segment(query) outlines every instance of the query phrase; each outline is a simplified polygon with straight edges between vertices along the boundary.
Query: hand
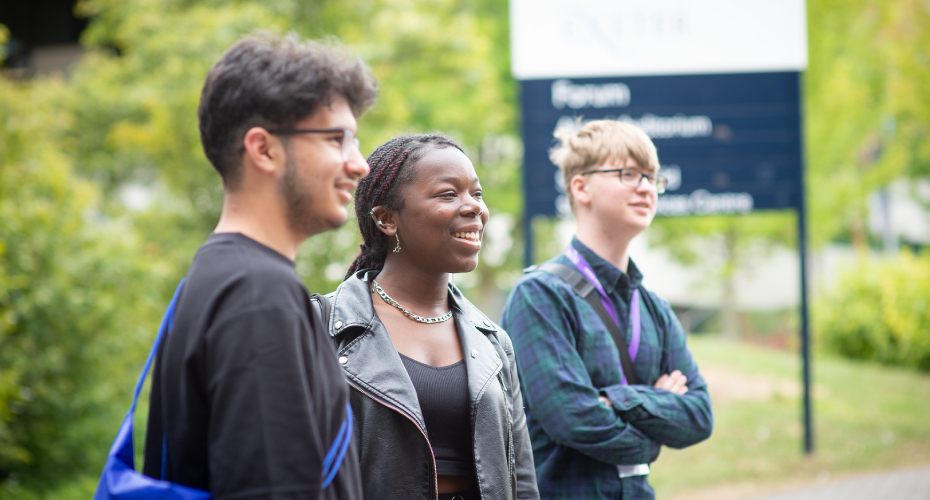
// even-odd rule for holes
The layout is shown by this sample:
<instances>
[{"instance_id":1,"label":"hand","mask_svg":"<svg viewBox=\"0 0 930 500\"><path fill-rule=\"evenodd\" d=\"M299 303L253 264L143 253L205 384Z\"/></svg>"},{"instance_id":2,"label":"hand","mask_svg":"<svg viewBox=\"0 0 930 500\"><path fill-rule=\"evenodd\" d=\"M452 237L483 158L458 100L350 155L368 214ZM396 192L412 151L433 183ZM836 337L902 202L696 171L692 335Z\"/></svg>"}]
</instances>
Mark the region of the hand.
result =
<instances>
[{"instance_id":1,"label":"hand","mask_svg":"<svg viewBox=\"0 0 930 500\"><path fill-rule=\"evenodd\" d=\"M678 395L684 395L688 390L686 385L687 379L679 370L675 370L670 374L661 376L654 385L654 388L663 389Z\"/></svg>"}]
</instances>

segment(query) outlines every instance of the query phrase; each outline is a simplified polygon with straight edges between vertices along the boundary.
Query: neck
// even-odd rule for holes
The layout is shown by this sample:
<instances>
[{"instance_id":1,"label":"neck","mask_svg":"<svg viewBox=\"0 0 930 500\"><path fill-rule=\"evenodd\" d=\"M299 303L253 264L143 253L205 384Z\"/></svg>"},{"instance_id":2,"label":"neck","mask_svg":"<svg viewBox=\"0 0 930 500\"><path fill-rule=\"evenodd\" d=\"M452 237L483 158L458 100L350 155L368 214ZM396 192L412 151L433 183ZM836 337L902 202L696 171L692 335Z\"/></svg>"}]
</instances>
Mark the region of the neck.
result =
<instances>
[{"instance_id":1,"label":"neck","mask_svg":"<svg viewBox=\"0 0 930 500\"><path fill-rule=\"evenodd\" d=\"M439 316L449 311L448 289L449 273L441 273L435 274L427 272L416 266L411 265L397 258L389 253L382 270L375 279L387 294L406 307L412 307L432 316Z\"/></svg>"},{"instance_id":2,"label":"neck","mask_svg":"<svg viewBox=\"0 0 930 500\"><path fill-rule=\"evenodd\" d=\"M300 247L306 237L294 233L288 226L281 203L277 199L271 200L254 194L244 193L231 193L227 191L224 197L224 202L221 216L214 233L240 233L278 252L292 260L295 260Z\"/></svg>"},{"instance_id":3,"label":"neck","mask_svg":"<svg viewBox=\"0 0 930 500\"><path fill-rule=\"evenodd\" d=\"M629 257L628 253L630 242L639 233L606 227L593 217L577 217L578 226L576 234L577 239L599 256L612 264L625 273L628 269Z\"/></svg>"}]
</instances>

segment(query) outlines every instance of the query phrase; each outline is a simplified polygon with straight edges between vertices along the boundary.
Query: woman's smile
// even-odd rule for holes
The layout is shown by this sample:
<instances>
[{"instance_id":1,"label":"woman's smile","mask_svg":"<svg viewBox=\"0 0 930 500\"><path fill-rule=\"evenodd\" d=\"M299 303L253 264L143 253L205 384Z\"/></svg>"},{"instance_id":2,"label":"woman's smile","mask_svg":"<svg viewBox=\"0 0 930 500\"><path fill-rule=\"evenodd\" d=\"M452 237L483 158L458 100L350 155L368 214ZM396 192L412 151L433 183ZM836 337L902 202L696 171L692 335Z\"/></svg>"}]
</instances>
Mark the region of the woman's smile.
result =
<instances>
[{"instance_id":1,"label":"woman's smile","mask_svg":"<svg viewBox=\"0 0 930 500\"><path fill-rule=\"evenodd\" d=\"M474 246L481 247L481 235L479 231L474 231L470 232L455 232L451 234L457 239L462 240L467 243Z\"/></svg>"}]
</instances>

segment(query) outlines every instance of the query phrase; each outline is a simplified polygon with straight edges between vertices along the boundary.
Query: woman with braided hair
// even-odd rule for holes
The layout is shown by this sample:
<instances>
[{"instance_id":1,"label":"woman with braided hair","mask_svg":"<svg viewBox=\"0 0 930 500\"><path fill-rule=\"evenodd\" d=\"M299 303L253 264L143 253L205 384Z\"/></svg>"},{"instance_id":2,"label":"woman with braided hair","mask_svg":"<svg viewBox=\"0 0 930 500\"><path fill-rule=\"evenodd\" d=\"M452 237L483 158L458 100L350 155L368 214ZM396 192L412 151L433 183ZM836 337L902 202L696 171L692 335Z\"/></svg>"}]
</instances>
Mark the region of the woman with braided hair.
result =
<instances>
[{"instance_id":1,"label":"woman with braided hair","mask_svg":"<svg viewBox=\"0 0 930 500\"><path fill-rule=\"evenodd\" d=\"M473 306L450 281L450 275L475 270L489 212L481 196L481 185L471 162L457 143L440 134L400 136L378 147L367 160L372 172L358 183L355 206L364 243L345 280L331 298L330 330L348 383L355 417L353 430L362 472L364 494L368 498L449 500L538 498L532 455L511 341L507 334Z\"/></svg>"}]
</instances>

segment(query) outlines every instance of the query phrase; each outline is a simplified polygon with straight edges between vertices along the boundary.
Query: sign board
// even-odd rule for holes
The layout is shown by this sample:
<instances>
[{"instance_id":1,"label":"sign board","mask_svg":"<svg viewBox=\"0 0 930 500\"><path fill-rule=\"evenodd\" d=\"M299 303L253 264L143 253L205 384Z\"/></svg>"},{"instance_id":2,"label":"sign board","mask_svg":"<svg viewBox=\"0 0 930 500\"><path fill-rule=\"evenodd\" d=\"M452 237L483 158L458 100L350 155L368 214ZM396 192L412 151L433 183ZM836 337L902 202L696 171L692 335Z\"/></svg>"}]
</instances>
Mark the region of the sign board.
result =
<instances>
[{"instance_id":1,"label":"sign board","mask_svg":"<svg viewBox=\"0 0 930 500\"><path fill-rule=\"evenodd\" d=\"M667 193L660 196L658 215L678 215L728 213L747 213L753 210L798 207L801 194L801 135L799 105L799 74L795 72L619 77L609 78L566 78L522 81L524 160L524 187L527 215L569 215L569 209L564 195L561 172L548 158L548 150L554 145L553 132L559 126L576 127L580 120L613 119L636 124L652 138L657 147L663 174L669 179Z\"/></svg>"},{"instance_id":2,"label":"sign board","mask_svg":"<svg viewBox=\"0 0 930 500\"><path fill-rule=\"evenodd\" d=\"M512 71L518 80L575 77L725 73L783 71L799 71L807 66L805 0L510 0Z\"/></svg>"},{"instance_id":3,"label":"sign board","mask_svg":"<svg viewBox=\"0 0 930 500\"><path fill-rule=\"evenodd\" d=\"M615 119L639 125L654 140L670 189L660 199L658 215L745 213L753 210L797 207L801 200L801 147L799 73L807 64L805 0L511 0L512 69L522 85L524 180L527 216L568 214L559 170L547 159L556 127L576 124L578 120Z\"/></svg>"}]
</instances>

